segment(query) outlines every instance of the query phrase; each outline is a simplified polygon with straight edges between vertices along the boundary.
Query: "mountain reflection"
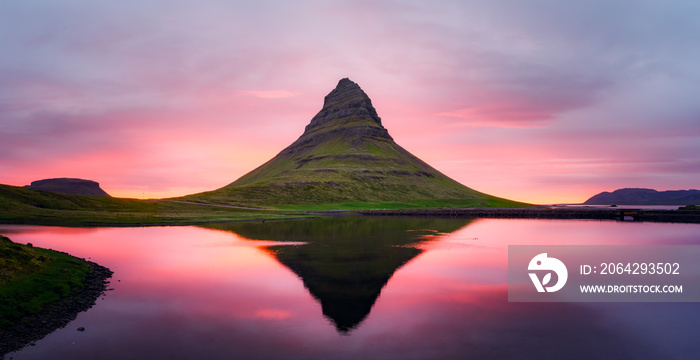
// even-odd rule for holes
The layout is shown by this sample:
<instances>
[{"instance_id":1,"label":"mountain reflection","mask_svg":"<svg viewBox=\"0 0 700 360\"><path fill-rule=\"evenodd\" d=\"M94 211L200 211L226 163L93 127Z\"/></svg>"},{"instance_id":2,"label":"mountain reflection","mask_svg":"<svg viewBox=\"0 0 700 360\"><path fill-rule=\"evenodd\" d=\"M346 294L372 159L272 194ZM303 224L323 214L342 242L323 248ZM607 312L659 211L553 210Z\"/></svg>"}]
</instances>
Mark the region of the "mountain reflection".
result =
<instances>
[{"instance_id":1,"label":"mountain reflection","mask_svg":"<svg viewBox=\"0 0 700 360\"><path fill-rule=\"evenodd\" d=\"M323 314L332 321L339 332L346 333L359 325L368 315L382 290L396 270L424 251L413 245L433 240L443 234L453 232L467 225L471 221L464 219L429 218L390 218L378 218L345 216L340 218L290 221L247 222L207 225L208 228L230 231L252 240L295 242L306 242L303 246L267 246L265 251L300 277L308 291L320 302Z\"/></svg>"}]
</instances>

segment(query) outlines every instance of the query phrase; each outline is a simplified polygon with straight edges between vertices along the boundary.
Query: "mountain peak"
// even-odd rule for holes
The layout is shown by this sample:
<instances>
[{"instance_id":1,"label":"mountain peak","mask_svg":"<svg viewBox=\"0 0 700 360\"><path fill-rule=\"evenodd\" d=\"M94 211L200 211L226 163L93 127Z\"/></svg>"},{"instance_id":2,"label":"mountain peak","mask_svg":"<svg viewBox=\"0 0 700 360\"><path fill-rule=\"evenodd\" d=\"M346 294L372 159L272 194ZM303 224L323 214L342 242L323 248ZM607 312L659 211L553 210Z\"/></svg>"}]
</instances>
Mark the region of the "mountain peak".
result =
<instances>
[{"instance_id":1,"label":"mountain peak","mask_svg":"<svg viewBox=\"0 0 700 360\"><path fill-rule=\"evenodd\" d=\"M339 81L337 85L324 99L324 107L331 105L336 102L354 99L369 99L365 92L361 89L359 85L348 78L344 78Z\"/></svg>"},{"instance_id":2,"label":"mountain peak","mask_svg":"<svg viewBox=\"0 0 700 360\"><path fill-rule=\"evenodd\" d=\"M331 94L336 91L343 90L353 90L358 91L356 90L362 91L359 85L353 81L346 77L347 78L344 78L340 79L336 87L331 93Z\"/></svg>"},{"instance_id":3,"label":"mountain peak","mask_svg":"<svg viewBox=\"0 0 700 360\"><path fill-rule=\"evenodd\" d=\"M225 187L209 192L187 196L188 200L250 206L309 205L353 203L402 202L443 200L456 201L466 206L496 201L500 204L515 204L473 190L449 178L398 145L384 127L369 97L354 81L344 77L324 99L323 107L312 119L300 137L270 160Z\"/></svg>"},{"instance_id":4,"label":"mountain peak","mask_svg":"<svg viewBox=\"0 0 700 360\"><path fill-rule=\"evenodd\" d=\"M305 134L322 125L337 119L358 118L371 120L377 126L383 129L380 118L372 104L370 99L366 93L361 89L359 85L348 78L342 78L335 88L329 94L325 96L323 108L318 112L307 126L305 130Z\"/></svg>"}]
</instances>

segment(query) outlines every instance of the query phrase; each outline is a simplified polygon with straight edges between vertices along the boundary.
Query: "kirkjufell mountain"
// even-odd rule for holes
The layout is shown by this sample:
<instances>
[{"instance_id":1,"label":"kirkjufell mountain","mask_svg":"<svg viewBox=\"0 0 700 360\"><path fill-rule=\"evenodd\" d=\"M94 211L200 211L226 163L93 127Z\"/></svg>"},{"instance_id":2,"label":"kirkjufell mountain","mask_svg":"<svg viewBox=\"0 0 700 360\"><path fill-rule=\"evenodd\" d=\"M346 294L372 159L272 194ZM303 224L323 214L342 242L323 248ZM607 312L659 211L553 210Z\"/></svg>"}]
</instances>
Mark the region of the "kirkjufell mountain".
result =
<instances>
[{"instance_id":1,"label":"kirkjufell mountain","mask_svg":"<svg viewBox=\"0 0 700 360\"><path fill-rule=\"evenodd\" d=\"M228 185L217 190L186 196L189 201L251 206L310 205L390 202L418 205L442 206L435 200L462 206L512 206L518 203L484 194L471 189L444 175L397 144L389 134L367 94L353 81L344 77L324 99L323 107L311 120L300 137L272 159Z\"/></svg>"}]
</instances>

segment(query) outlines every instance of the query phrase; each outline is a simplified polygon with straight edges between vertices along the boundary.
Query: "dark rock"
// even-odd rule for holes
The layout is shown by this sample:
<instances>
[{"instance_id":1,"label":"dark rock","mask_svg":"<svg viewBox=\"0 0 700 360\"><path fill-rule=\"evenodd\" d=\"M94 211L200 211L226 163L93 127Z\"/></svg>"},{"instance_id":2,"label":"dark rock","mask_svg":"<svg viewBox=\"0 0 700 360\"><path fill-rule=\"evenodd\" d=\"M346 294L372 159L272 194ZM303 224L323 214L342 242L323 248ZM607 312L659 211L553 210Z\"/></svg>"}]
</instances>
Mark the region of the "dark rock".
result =
<instances>
[{"instance_id":1,"label":"dark rock","mask_svg":"<svg viewBox=\"0 0 700 360\"><path fill-rule=\"evenodd\" d=\"M100 188L99 183L91 180L78 179L74 178L56 178L52 179L47 179L35 181L25 187L35 190L48 191L68 194L79 195L106 196L111 196L104 191L104 190Z\"/></svg>"},{"instance_id":2,"label":"dark rock","mask_svg":"<svg viewBox=\"0 0 700 360\"><path fill-rule=\"evenodd\" d=\"M85 330L85 328L84 327L81 327L77 328L77 331L82 332L86 331Z\"/></svg>"},{"instance_id":3,"label":"dark rock","mask_svg":"<svg viewBox=\"0 0 700 360\"><path fill-rule=\"evenodd\" d=\"M324 105L321 111L314 117L306 128L305 133L322 124L335 119L352 116L354 115L364 117L368 117L381 126L381 120L372 104L370 99L357 83L352 81L347 78L343 78L339 82L335 89L328 94L324 99Z\"/></svg>"}]
</instances>

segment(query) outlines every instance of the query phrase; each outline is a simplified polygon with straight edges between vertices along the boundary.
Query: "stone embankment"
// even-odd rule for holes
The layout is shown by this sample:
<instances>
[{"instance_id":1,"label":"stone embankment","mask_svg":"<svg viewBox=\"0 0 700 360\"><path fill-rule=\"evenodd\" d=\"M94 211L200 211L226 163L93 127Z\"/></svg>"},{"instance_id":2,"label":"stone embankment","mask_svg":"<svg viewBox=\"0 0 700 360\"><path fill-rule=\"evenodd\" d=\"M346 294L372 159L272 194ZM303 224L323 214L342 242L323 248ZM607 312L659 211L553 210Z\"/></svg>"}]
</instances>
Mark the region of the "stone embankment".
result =
<instances>
[{"instance_id":1,"label":"stone embankment","mask_svg":"<svg viewBox=\"0 0 700 360\"><path fill-rule=\"evenodd\" d=\"M363 215L382 216L435 216L477 218L512 218L535 219L585 219L659 222L700 223L700 211L684 210L653 210L631 209L600 208L534 207L525 207L523 208L455 208L433 209L412 209L360 210L356 212Z\"/></svg>"}]
</instances>

